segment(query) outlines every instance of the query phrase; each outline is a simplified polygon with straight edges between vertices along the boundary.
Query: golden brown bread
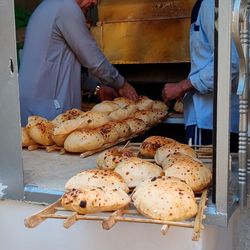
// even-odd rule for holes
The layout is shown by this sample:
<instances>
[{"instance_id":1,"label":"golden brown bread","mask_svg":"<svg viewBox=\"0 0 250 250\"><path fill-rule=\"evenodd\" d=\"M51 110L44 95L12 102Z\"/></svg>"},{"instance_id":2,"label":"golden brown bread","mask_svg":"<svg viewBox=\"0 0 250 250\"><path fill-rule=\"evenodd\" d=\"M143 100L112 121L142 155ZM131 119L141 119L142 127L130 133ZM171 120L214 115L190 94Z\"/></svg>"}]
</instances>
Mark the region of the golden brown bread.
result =
<instances>
[{"instance_id":1,"label":"golden brown bread","mask_svg":"<svg viewBox=\"0 0 250 250\"><path fill-rule=\"evenodd\" d=\"M157 149L154 158L155 160L158 165L162 165L162 164L166 157L170 154L176 153L180 153L188 155L194 158L196 158L196 153L194 149L193 149L189 146L188 145L174 142L171 142Z\"/></svg>"},{"instance_id":2,"label":"golden brown bread","mask_svg":"<svg viewBox=\"0 0 250 250\"><path fill-rule=\"evenodd\" d=\"M123 190L118 188L96 187L86 187L81 190L72 190L66 193L62 196L61 203L64 208L78 213L79 214L83 214L96 213L106 211L114 211L122 208L128 205L130 201L130 197Z\"/></svg>"},{"instance_id":3,"label":"golden brown bread","mask_svg":"<svg viewBox=\"0 0 250 250\"><path fill-rule=\"evenodd\" d=\"M39 144L46 146L53 145L54 143L53 138L52 140L52 135L54 127L54 126L51 121L48 121L47 119L37 116L30 116L28 119L28 123L26 127L28 134L32 140Z\"/></svg>"},{"instance_id":4,"label":"golden brown bread","mask_svg":"<svg viewBox=\"0 0 250 250\"><path fill-rule=\"evenodd\" d=\"M96 160L97 162L97 166L101 169L111 169L111 170L115 169L119 162L120 163L122 161L131 157L135 157L136 155L136 153L128 149L125 149L113 148L105 151L104 151L98 155Z\"/></svg>"},{"instance_id":5,"label":"golden brown bread","mask_svg":"<svg viewBox=\"0 0 250 250\"><path fill-rule=\"evenodd\" d=\"M167 144L175 142L178 143L178 142L173 139L165 137L159 136L151 136L147 138L142 142L142 143L139 150L141 155L145 157L154 158L154 156L156 152L157 149Z\"/></svg>"},{"instance_id":6,"label":"golden brown bread","mask_svg":"<svg viewBox=\"0 0 250 250\"><path fill-rule=\"evenodd\" d=\"M112 124L113 123L108 123L97 129L96 129L98 133L100 133L104 139L104 142L105 144L112 143L116 142L119 138L119 135L116 129Z\"/></svg>"},{"instance_id":7,"label":"golden brown bread","mask_svg":"<svg viewBox=\"0 0 250 250\"><path fill-rule=\"evenodd\" d=\"M153 105L153 100L152 100L145 96L141 96L136 102L136 107L137 105L138 110L148 110L152 109Z\"/></svg>"},{"instance_id":8,"label":"golden brown bread","mask_svg":"<svg viewBox=\"0 0 250 250\"><path fill-rule=\"evenodd\" d=\"M157 100L153 102L153 106L152 108L155 112L156 110L161 111L166 113L167 112L169 108L168 107L164 102L160 101L157 101Z\"/></svg>"},{"instance_id":9,"label":"golden brown bread","mask_svg":"<svg viewBox=\"0 0 250 250\"><path fill-rule=\"evenodd\" d=\"M64 142L64 147L66 151L71 152L78 153L82 153L88 151L95 150L101 148L105 142L105 141L101 133L99 133L96 129L92 130L83 129L79 129L74 131L68 135Z\"/></svg>"},{"instance_id":10,"label":"golden brown bread","mask_svg":"<svg viewBox=\"0 0 250 250\"><path fill-rule=\"evenodd\" d=\"M22 147L27 147L33 145L34 145L37 143L33 140L32 140L28 133L27 129L26 127L22 127L21 129L22 141Z\"/></svg>"},{"instance_id":11,"label":"golden brown bread","mask_svg":"<svg viewBox=\"0 0 250 250\"><path fill-rule=\"evenodd\" d=\"M154 178L144 182L139 185L135 190L132 197L135 206L139 212L149 218L163 220L176 221L188 219L196 215L197 211L197 206L193 191L190 187L179 179L175 178L164 177Z\"/></svg>"},{"instance_id":12,"label":"golden brown bread","mask_svg":"<svg viewBox=\"0 0 250 250\"><path fill-rule=\"evenodd\" d=\"M117 97L119 98L115 98L113 101L113 103L117 104L117 106L118 104L120 108L124 108L129 105L132 104L132 105L136 103L132 100L124 97Z\"/></svg>"},{"instance_id":13,"label":"golden brown bread","mask_svg":"<svg viewBox=\"0 0 250 250\"><path fill-rule=\"evenodd\" d=\"M79 173L69 179L65 185L66 190L77 189L82 190L86 187L97 187L118 188L122 189L126 192L130 191L129 190L127 185L123 179L119 174L114 172L110 170L98 169L89 169L91 170L86 170Z\"/></svg>"},{"instance_id":14,"label":"golden brown bread","mask_svg":"<svg viewBox=\"0 0 250 250\"><path fill-rule=\"evenodd\" d=\"M131 133L133 135L137 135L143 133L146 129L146 123L140 119L134 118L130 118L123 121L130 127Z\"/></svg>"},{"instance_id":15,"label":"golden brown bread","mask_svg":"<svg viewBox=\"0 0 250 250\"><path fill-rule=\"evenodd\" d=\"M184 181L191 187L194 192L199 192L203 191L206 187L208 187L211 182L212 178L212 174L210 170L207 166L197 159L191 157L187 155L179 154L181 153L177 153L175 154L170 154L163 162L163 164L164 172L166 176L175 177L179 178Z\"/></svg>"},{"instance_id":16,"label":"golden brown bread","mask_svg":"<svg viewBox=\"0 0 250 250\"><path fill-rule=\"evenodd\" d=\"M127 184L129 188L133 188L140 184L143 181L151 178L160 176L163 172L162 173L162 168L155 164L146 161L136 157L131 157L120 162L115 169L114 172L120 174Z\"/></svg>"},{"instance_id":17,"label":"golden brown bread","mask_svg":"<svg viewBox=\"0 0 250 250\"><path fill-rule=\"evenodd\" d=\"M117 104L111 101L103 101L100 103L95 105L91 110L91 111L100 112L105 112L109 113L114 111L120 108L121 107Z\"/></svg>"},{"instance_id":18,"label":"golden brown bread","mask_svg":"<svg viewBox=\"0 0 250 250\"><path fill-rule=\"evenodd\" d=\"M66 111L66 112L59 115L51 121L55 126L66 121L70 120L75 119L79 116L83 114L84 112L78 109L73 109Z\"/></svg>"}]
</instances>

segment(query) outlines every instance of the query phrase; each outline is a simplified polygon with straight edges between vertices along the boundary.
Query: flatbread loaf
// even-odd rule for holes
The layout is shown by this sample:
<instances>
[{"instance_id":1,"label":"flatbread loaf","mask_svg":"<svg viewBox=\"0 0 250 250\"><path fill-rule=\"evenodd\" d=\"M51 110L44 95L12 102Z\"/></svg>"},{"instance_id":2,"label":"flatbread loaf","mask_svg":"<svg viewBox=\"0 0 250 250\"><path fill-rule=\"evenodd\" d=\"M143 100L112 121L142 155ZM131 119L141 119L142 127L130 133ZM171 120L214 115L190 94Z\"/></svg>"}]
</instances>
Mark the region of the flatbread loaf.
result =
<instances>
[{"instance_id":1,"label":"flatbread loaf","mask_svg":"<svg viewBox=\"0 0 250 250\"><path fill-rule=\"evenodd\" d=\"M77 189L83 190L86 187L102 187L122 189L126 192L130 191L129 190L127 185L121 176L117 173L110 170L96 169L89 169L91 170L86 170L79 173L74 176L68 180L68 181L65 185L66 190Z\"/></svg>"},{"instance_id":2,"label":"flatbread loaf","mask_svg":"<svg viewBox=\"0 0 250 250\"><path fill-rule=\"evenodd\" d=\"M116 142L119 138L119 135L115 127L108 123L109 124L104 125L101 127L97 129L98 133L100 133L104 139L104 142L105 144L112 143Z\"/></svg>"},{"instance_id":3,"label":"flatbread loaf","mask_svg":"<svg viewBox=\"0 0 250 250\"><path fill-rule=\"evenodd\" d=\"M51 121L48 121L47 119L37 116L30 116L28 119L28 123L26 127L28 132L28 134L32 140L39 144L46 146L53 145L54 143L53 138L52 140L52 135L54 127L54 126Z\"/></svg>"},{"instance_id":4,"label":"flatbread loaf","mask_svg":"<svg viewBox=\"0 0 250 250\"><path fill-rule=\"evenodd\" d=\"M66 121L74 119L83 114L84 112L78 109L73 109L66 111L66 112L59 115L51 121L55 126L60 124Z\"/></svg>"},{"instance_id":5,"label":"flatbread loaf","mask_svg":"<svg viewBox=\"0 0 250 250\"><path fill-rule=\"evenodd\" d=\"M88 151L95 150L101 148L105 142L105 141L101 133L95 129L96 130L79 129L72 132L72 133L68 135L64 142L64 147L66 151L76 153L82 153Z\"/></svg>"},{"instance_id":6,"label":"flatbread loaf","mask_svg":"<svg viewBox=\"0 0 250 250\"><path fill-rule=\"evenodd\" d=\"M130 128L131 134L135 135L143 133L146 129L146 123L140 119L134 118L130 118L123 121L126 123L127 123Z\"/></svg>"},{"instance_id":7,"label":"flatbread loaf","mask_svg":"<svg viewBox=\"0 0 250 250\"><path fill-rule=\"evenodd\" d=\"M91 110L91 111L100 112L105 112L109 113L114 111L120 108L121 107L117 104L111 101L103 101L100 103L95 105Z\"/></svg>"},{"instance_id":8,"label":"flatbread loaf","mask_svg":"<svg viewBox=\"0 0 250 250\"><path fill-rule=\"evenodd\" d=\"M167 144L175 142L178 143L178 142L173 139L165 137L159 136L151 136L149 137L143 141L140 147L139 151L141 155L145 157L154 158L154 156L156 152L157 149Z\"/></svg>"},{"instance_id":9,"label":"flatbread loaf","mask_svg":"<svg viewBox=\"0 0 250 250\"><path fill-rule=\"evenodd\" d=\"M116 188L111 189L106 187L87 187L81 190L72 190L66 193L62 196L61 203L64 208L78 213L79 214L83 214L96 213L106 211L114 211L122 208L128 205L130 201L130 197L122 189Z\"/></svg>"},{"instance_id":10,"label":"flatbread loaf","mask_svg":"<svg viewBox=\"0 0 250 250\"><path fill-rule=\"evenodd\" d=\"M196 153L194 149L193 149L189 146L188 145L174 142L173 143L169 143L163 146L156 150L155 157L154 156L155 161L158 165L162 165L162 164L164 160L169 154L178 153L178 152L184 154L188 155L194 158L196 158Z\"/></svg>"},{"instance_id":11,"label":"flatbread loaf","mask_svg":"<svg viewBox=\"0 0 250 250\"><path fill-rule=\"evenodd\" d=\"M194 192L201 192L207 187L208 187L211 182L212 178L212 174L210 170L207 166L197 159L195 159L187 155L183 155L183 154L178 153L176 154L172 154L167 157L166 158L163 162L163 166L165 175L168 176L172 177L176 177L184 181L191 187Z\"/></svg>"},{"instance_id":12,"label":"flatbread loaf","mask_svg":"<svg viewBox=\"0 0 250 250\"><path fill-rule=\"evenodd\" d=\"M119 138L124 138L124 139L129 137L132 133L132 132L129 125L124 121L120 121L122 122L112 122L110 123L116 130L119 136Z\"/></svg>"},{"instance_id":13,"label":"flatbread loaf","mask_svg":"<svg viewBox=\"0 0 250 250\"><path fill-rule=\"evenodd\" d=\"M132 100L124 97L118 97L117 99L116 97L113 101L113 103L118 104L120 108L123 108L131 104L135 104L136 103Z\"/></svg>"},{"instance_id":14,"label":"flatbread loaf","mask_svg":"<svg viewBox=\"0 0 250 250\"><path fill-rule=\"evenodd\" d=\"M136 107L137 105L138 110L148 110L152 109L153 105L153 100L152 100L145 96L141 96L136 102Z\"/></svg>"},{"instance_id":15,"label":"flatbread loaf","mask_svg":"<svg viewBox=\"0 0 250 250\"><path fill-rule=\"evenodd\" d=\"M151 178L160 176L162 173L162 168L155 164L146 161L136 157L132 157L120 162L115 169L114 172L120 174L127 184L129 188L133 188L140 184L143 181Z\"/></svg>"},{"instance_id":16,"label":"flatbread loaf","mask_svg":"<svg viewBox=\"0 0 250 250\"><path fill-rule=\"evenodd\" d=\"M151 108L155 111L157 110L159 111L166 112L168 111L168 107L164 102L160 101L154 101L153 103L153 107Z\"/></svg>"},{"instance_id":17,"label":"flatbread loaf","mask_svg":"<svg viewBox=\"0 0 250 250\"><path fill-rule=\"evenodd\" d=\"M193 191L189 186L180 180L176 178L171 178L162 176L164 177L155 178L151 179L142 183L136 188L134 193L132 197L135 206L139 212L147 217L154 219L173 221L178 221L188 219L196 215L197 211L197 206Z\"/></svg>"},{"instance_id":18,"label":"flatbread loaf","mask_svg":"<svg viewBox=\"0 0 250 250\"><path fill-rule=\"evenodd\" d=\"M96 160L97 162L97 166L101 169L111 169L111 170L115 169L119 162L120 163L122 161L131 157L135 157L136 155L136 153L131 150L127 149L112 148L105 151L104 151L98 155Z\"/></svg>"}]
</instances>

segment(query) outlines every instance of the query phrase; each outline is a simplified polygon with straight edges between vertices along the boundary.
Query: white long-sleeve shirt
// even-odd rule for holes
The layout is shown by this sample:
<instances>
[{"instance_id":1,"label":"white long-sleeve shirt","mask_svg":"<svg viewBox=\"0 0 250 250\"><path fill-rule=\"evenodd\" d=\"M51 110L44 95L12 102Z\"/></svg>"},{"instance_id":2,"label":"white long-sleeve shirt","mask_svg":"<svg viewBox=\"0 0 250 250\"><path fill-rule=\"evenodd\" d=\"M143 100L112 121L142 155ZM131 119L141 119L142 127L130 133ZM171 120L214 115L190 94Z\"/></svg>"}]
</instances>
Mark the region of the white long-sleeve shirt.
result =
<instances>
[{"instance_id":1,"label":"white long-sleeve shirt","mask_svg":"<svg viewBox=\"0 0 250 250\"><path fill-rule=\"evenodd\" d=\"M108 61L98 47L96 42L91 35L87 26L85 17L75 0L45 0L36 8L29 21L25 36L25 40L19 74L20 94L21 114L22 126L26 125L28 116L33 115L39 115L48 119L52 119L59 114L71 108L80 108L81 104L80 74L81 70L81 65L88 68L89 72L96 77L103 83L108 84L115 88L119 88L124 84L124 79L112 65Z\"/></svg>"}]
</instances>

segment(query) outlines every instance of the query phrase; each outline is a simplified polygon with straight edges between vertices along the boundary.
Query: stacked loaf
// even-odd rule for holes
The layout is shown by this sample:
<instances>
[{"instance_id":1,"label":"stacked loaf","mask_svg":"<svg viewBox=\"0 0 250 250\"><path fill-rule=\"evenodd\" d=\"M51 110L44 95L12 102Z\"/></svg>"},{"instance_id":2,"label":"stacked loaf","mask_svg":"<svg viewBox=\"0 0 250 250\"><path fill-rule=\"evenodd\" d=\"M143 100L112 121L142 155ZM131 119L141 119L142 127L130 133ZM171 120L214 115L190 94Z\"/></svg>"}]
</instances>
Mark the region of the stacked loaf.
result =
<instances>
[{"instance_id":1,"label":"stacked loaf","mask_svg":"<svg viewBox=\"0 0 250 250\"><path fill-rule=\"evenodd\" d=\"M27 127L22 129L23 135L23 146L26 147L35 143L45 146L56 145L64 148L67 152L81 153L100 149L109 145L113 145L119 142L143 133L147 129L159 123L167 113L167 106L162 102L158 101L154 101L146 97L141 97L135 102L126 98L121 97L115 99L112 101L104 101L96 105L89 112L83 112L76 109L70 110L58 116L54 120L50 121L38 116L33 116L29 117Z\"/></svg>"}]
</instances>

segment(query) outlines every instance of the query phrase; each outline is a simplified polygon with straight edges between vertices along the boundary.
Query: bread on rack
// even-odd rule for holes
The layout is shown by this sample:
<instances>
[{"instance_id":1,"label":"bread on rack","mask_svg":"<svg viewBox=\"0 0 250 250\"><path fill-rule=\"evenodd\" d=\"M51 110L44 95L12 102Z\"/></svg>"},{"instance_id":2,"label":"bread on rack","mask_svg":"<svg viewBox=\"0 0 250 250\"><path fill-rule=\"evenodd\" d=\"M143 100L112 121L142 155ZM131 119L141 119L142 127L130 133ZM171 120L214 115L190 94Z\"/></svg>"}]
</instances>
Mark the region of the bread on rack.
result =
<instances>
[{"instance_id":1,"label":"bread on rack","mask_svg":"<svg viewBox=\"0 0 250 250\"><path fill-rule=\"evenodd\" d=\"M119 135L116 129L112 124L113 123L110 123L106 124L102 126L101 127L96 129L98 133L99 133L103 136L104 140L104 142L105 144L112 143L116 142L119 138Z\"/></svg>"},{"instance_id":2,"label":"bread on rack","mask_svg":"<svg viewBox=\"0 0 250 250\"><path fill-rule=\"evenodd\" d=\"M136 135L143 133L146 129L146 123L140 119L136 118L129 118L123 121L130 127L131 133L131 134Z\"/></svg>"},{"instance_id":3,"label":"bread on rack","mask_svg":"<svg viewBox=\"0 0 250 250\"><path fill-rule=\"evenodd\" d=\"M36 143L29 135L26 127L22 127L21 129L22 143L22 147L27 147L33 145L37 144Z\"/></svg>"},{"instance_id":4,"label":"bread on rack","mask_svg":"<svg viewBox=\"0 0 250 250\"><path fill-rule=\"evenodd\" d=\"M181 101L176 101L174 105L173 110L177 113L183 113L183 102Z\"/></svg>"},{"instance_id":5,"label":"bread on rack","mask_svg":"<svg viewBox=\"0 0 250 250\"><path fill-rule=\"evenodd\" d=\"M132 100L124 97L117 97L119 98L115 98L113 101L113 103L114 103L118 105L119 105L120 108L123 108L127 106L132 104L133 105L136 103Z\"/></svg>"},{"instance_id":6,"label":"bread on rack","mask_svg":"<svg viewBox=\"0 0 250 250\"><path fill-rule=\"evenodd\" d=\"M114 171L119 174L120 174L127 184L129 188L133 188L140 184L143 181L150 178L157 177L163 174L162 169L162 168L157 165L141 159L136 157L131 157L120 162L117 166Z\"/></svg>"},{"instance_id":7,"label":"bread on rack","mask_svg":"<svg viewBox=\"0 0 250 250\"><path fill-rule=\"evenodd\" d=\"M81 115L85 113L84 112L78 109L73 109L66 111L66 112L59 115L51 121L55 126L56 126L66 121L70 120L75 119Z\"/></svg>"},{"instance_id":8,"label":"bread on rack","mask_svg":"<svg viewBox=\"0 0 250 250\"><path fill-rule=\"evenodd\" d=\"M124 121L119 121L121 122L112 122L110 123L116 130L119 136L119 138L121 138L125 139L130 137L132 133L132 130L131 130L129 125Z\"/></svg>"},{"instance_id":9,"label":"bread on rack","mask_svg":"<svg viewBox=\"0 0 250 250\"><path fill-rule=\"evenodd\" d=\"M64 208L78 213L79 214L85 214L102 212L107 211L114 211L122 208L128 205L131 199L124 190L118 188L96 187L85 187L84 189L80 190L73 189L73 190L67 192L63 195L61 199L61 203Z\"/></svg>"},{"instance_id":10,"label":"bread on rack","mask_svg":"<svg viewBox=\"0 0 250 250\"><path fill-rule=\"evenodd\" d=\"M161 101L156 100L152 102L154 103L153 104L152 108L155 112L157 110L159 111L166 112L168 111L168 107L165 103Z\"/></svg>"},{"instance_id":11,"label":"bread on rack","mask_svg":"<svg viewBox=\"0 0 250 250\"><path fill-rule=\"evenodd\" d=\"M153 178L144 182L137 186L132 196L132 199L136 208L139 212L147 217L154 219L172 221L178 221L188 219L196 215L197 211L197 204L192 190L187 184L176 178L167 177L163 176L158 178Z\"/></svg>"},{"instance_id":12,"label":"bread on rack","mask_svg":"<svg viewBox=\"0 0 250 250\"><path fill-rule=\"evenodd\" d=\"M137 154L133 151L129 149L112 148L107 150L106 150L99 154L96 159L97 165L100 169L108 169L112 170L115 169L118 164L119 163L126 159L130 158L131 157L135 157L136 155Z\"/></svg>"},{"instance_id":13,"label":"bread on rack","mask_svg":"<svg viewBox=\"0 0 250 250\"><path fill-rule=\"evenodd\" d=\"M98 112L105 112L109 113L114 111L120 108L121 107L117 104L111 101L102 101L102 102L95 105L91 110L91 111Z\"/></svg>"},{"instance_id":14,"label":"bread on rack","mask_svg":"<svg viewBox=\"0 0 250 250\"><path fill-rule=\"evenodd\" d=\"M136 107L137 105L138 110L147 110L152 109L153 105L153 100L152 100L145 96L141 96L136 102Z\"/></svg>"},{"instance_id":15,"label":"bread on rack","mask_svg":"<svg viewBox=\"0 0 250 250\"><path fill-rule=\"evenodd\" d=\"M110 170L98 169L90 169L81 172L70 178L65 185L65 189L68 190L75 189L84 190L85 187L100 187L115 188L124 190L126 193L129 192L128 186L127 185L121 176L117 173Z\"/></svg>"},{"instance_id":16,"label":"bread on rack","mask_svg":"<svg viewBox=\"0 0 250 250\"><path fill-rule=\"evenodd\" d=\"M176 177L184 181L191 187L194 192L201 192L210 185L210 184L212 180L212 174L210 170L207 166L197 159L191 157L187 155L186 155L178 153L174 154L171 154L164 160L162 165L166 176L175 177Z\"/></svg>"},{"instance_id":17,"label":"bread on rack","mask_svg":"<svg viewBox=\"0 0 250 250\"><path fill-rule=\"evenodd\" d=\"M101 148L105 142L104 138L100 132L96 129L91 130L89 129L79 129L74 131L68 135L64 142L64 147L66 151L76 153L82 153L88 151L95 150Z\"/></svg>"},{"instance_id":18,"label":"bread on rack","mask_svg":"<svg viewBox=\"0 0 250 250\"><path fill-rule=\"evenodd\" d=\"M39 144L46 146L52 145L55 143L54 142L52 138L52 134L53 132L54 126L51 121L49 121L46 119L39 116L31 116L29 117L28 118L28 123L26 127L28 134L32 140Z\"/></svg>"},{"instance_id":19,"label":"bread on rack","mask_svg":"<svg viewBox=\"0 0 250 250\"><path fill-rule=\"evenodd\" d=\"M144 140L140 146L140 147L139 151L141 155L145 157L154 158L156 151L159 148L170 143L175 143L173 142L179 143L173 139L161 136L150 136Z\"/></svg>"},{"instance_id":20,"label":"bread on rack","mask_svg":"<svg viewBox=\"0 0 250 250\"><path fill-rule=\"evenodd\" d=\"M154 157L155 161L158 165L162 165L162 164L166 157L170 154L176 153L180 153L188 155L194 158L196 158L196 153L194 149L193 149L189 146L188 145L174 142L171 142L157 149Z\"/></svg>"}]
</instances>

